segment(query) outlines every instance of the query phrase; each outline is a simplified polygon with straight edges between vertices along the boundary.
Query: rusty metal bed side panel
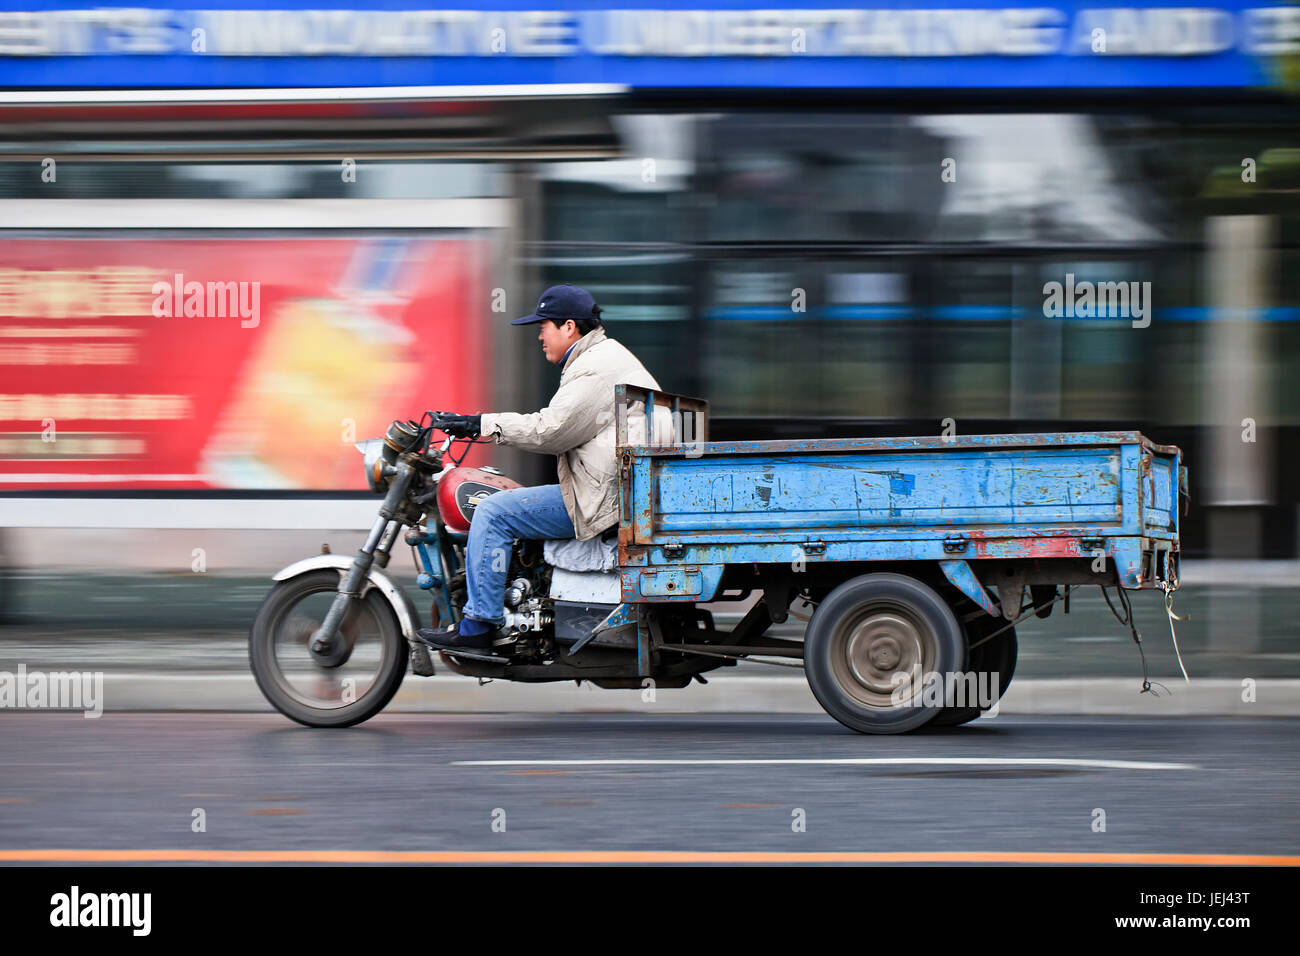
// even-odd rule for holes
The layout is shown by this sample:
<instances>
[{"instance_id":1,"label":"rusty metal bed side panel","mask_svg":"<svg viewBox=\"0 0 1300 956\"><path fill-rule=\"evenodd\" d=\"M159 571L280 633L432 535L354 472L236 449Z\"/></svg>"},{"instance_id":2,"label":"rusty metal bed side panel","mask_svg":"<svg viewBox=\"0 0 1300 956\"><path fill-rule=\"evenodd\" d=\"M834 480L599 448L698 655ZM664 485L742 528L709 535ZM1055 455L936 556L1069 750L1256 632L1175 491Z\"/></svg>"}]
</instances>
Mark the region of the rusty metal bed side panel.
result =
<instances>
[{"instance_id":1,"label":"rusty metal bed side panel","mask_svg":"<svg viewBox=\"0 0 1300 956\"><path fill-rule=\"evenodd\" d=\"M934 449L771 456L660 457L624 455L632 494L630 520L620 528L620 559L628 592L639 586L639 570L668 566L712 568L751 563L923 560L1002 558L1089 558L1101 551L1113 560L1126 587L1140 587L1143 555L1153 547L1177 550L1178 528L1167 526L1178 505L1176 458L1150 455L1139 441L1050 445L1034 448L965 448L946 454ZM867 503L859 496L859 485L870 485L880 496ZM832 476L829 495L820 495L817 474ZM753 497L761 476L771 497ZM789 489L803 481L808 489L790 500ZM711 489L711 478L726 486L720 500ZM920 510L908 511L908 499L920 500ZM655 512L668 497L663 514Z\"/></svg>"},{"instance_id":2,"label":"rusty metal bed side panel","mask_svg":"<svg viewBox=\"0 0 1300 956\"><path fill-rule=\"evenodd\" d=\"M631 493L633 541L647 544L677 534L684 540L750 540L801 531L820 537L863 537L865 532L885 532L889 536L942 536L946 530L983 529L990 534L1023 535L1058 527L1082 527L1085 532L1123 528L1140 534L1138 507L1142 459L1137 441L1102 444L1090 441L1007 448L877 449L752 457L732 454L679 457L626 456Z\"/></svg>"}]
</instances>

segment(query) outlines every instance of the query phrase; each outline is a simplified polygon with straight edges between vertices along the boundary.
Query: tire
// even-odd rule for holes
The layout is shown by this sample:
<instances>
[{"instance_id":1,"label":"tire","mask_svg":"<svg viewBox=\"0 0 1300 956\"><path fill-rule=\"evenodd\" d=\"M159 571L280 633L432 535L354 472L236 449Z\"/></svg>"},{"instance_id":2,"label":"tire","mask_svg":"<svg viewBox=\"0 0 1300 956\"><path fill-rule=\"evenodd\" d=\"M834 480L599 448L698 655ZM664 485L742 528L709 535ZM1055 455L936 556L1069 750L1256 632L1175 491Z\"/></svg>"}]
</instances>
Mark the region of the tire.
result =
<instances>
[{"instance_id":1,"label":"tire","mask_svg":"<svg viewBox=\"0 0 1300 956\"><path fill-rule=\"evenodd\" d=\"M985 615L966 624L968 670L976 673L991 672L998 674L998 689L994 703L1004 695L1013 677L1018 654L1018 644L1014 626L969 651L970 644L976 644L985 636L1005 626L1006 620ZM977 718L988 709L977 707L946 707L935 717L930 726L937 727L949 727L961 725Z\"/></svg>"},{"instance_id":2,"label":"tire","mask_svg":"<svg viewBox=\"0 0 1300 956\"><path fill-rule=\"evenodd\" d=\"M323 618L322 607L326 607L339 587L340 575L336 569L312 571L276 584L259 608L249 633L249 664L263 695L278 711L296 722L313 727L346 727L365 721L383 709L396 693L406 672L410 649L393 610L378 588L372 588L351 610L345 622L353 636L353 645L339 665L325 668L314 662L304 639ZM286 662L294 678L302 678L305 683L343 689L337 696L307 697L286 672ZM310 599L315 605L315 615L292 615ZM365 688L355 676L358 669L375 671ZM352 677L354 700L347 701L347 678ZM379 660L373 668L365 664L365 659L378 656ZM284 648L286 661L276 649Z\"/></svg>"},{"instance_id":3,"label":"tire","mask_svg":"<svg viewBox=\"0 0 1300 956\"><path fill-rule=\"evenodd\" d=\"M891 734L912 731L926 724L940 712L940 707L923 705L925 674L961 672L965 662L965 640L960 626L946 602L932 588L913 578L892 572L858 576L839 585L819 604L805 635L805 671L812 693L828 714L850 729L867 734Z\"/></svg>"}]
</instances>

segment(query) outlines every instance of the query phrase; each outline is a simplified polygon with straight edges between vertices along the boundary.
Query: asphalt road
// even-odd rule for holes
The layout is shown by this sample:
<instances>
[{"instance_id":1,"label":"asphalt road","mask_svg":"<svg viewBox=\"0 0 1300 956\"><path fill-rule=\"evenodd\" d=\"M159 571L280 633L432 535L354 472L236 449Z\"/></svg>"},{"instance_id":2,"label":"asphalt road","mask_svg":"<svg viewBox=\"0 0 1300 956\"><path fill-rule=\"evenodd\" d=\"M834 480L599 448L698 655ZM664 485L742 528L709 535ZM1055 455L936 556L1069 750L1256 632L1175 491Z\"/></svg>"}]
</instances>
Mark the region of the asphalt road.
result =
<instances>
[{"instance_id":1,"label":"asphalt road","mask_svg":"<svg viewBox=\"0 0 1300 956\"><path fill-rule=\"evenodd\" d=\"M710 851L954 853L958 852L1300 855L1300 719L1000 718L953 730L889 737L856 736L827 717L698 715L383 715L345 731L304 729L277 715L108 714L94 721L63 713L8 713L0 739L0 862L28 849L178 850L199 855L213 851ZM200 809L206 830L194 831Z\"/></svg>"}]
</instances>

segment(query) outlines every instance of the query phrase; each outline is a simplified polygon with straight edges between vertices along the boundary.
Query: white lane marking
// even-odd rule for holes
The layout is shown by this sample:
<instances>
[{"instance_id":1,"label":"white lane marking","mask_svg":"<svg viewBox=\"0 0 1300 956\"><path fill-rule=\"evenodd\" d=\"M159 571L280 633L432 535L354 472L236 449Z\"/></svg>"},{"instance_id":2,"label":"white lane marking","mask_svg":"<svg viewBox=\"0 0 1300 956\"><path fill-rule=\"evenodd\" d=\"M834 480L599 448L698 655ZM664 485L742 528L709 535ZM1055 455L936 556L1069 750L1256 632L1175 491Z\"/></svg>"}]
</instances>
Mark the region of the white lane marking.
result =
<instances>
[{"instance_id":1,"label":"white lane marking","mask_svg":"<svg viewBox=\"0 0 1300 956\"><path fill-rule=\"evenodd\" d=\"M453 761L452 766L701 766L762 765L862 765L1057 766L1142 770L1192 770L1200 768L1193 764L1075 758L991 758L969 757L878 757L874 758L690 759L585 759L563 760L497 760Z\"/></svg>"}]
</instances>

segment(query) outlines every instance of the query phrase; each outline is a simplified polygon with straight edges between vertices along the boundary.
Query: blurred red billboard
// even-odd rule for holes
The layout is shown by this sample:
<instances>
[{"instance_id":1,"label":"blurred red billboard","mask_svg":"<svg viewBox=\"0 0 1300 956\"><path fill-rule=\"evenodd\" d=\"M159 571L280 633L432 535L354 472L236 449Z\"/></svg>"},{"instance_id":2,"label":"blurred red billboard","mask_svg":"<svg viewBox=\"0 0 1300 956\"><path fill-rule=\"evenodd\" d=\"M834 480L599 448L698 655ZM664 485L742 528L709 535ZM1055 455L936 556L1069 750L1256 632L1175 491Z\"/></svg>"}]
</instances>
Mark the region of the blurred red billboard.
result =
<instances>
[{"instance_id":1,"label":"blurred red billboard","mask_svg":"<svg viewBox=\"0 0 1300 956\"><path fill-rule=\"evenodd\" d=\"M191 238L137 240L118 236L111 239L0 239L0 489L360 489L366 486L352 441L381 434L393 418L418 418L425 409L478 411L485 396L482 335L484 242L473 238Z\"/></svg>"}]
</instances>

